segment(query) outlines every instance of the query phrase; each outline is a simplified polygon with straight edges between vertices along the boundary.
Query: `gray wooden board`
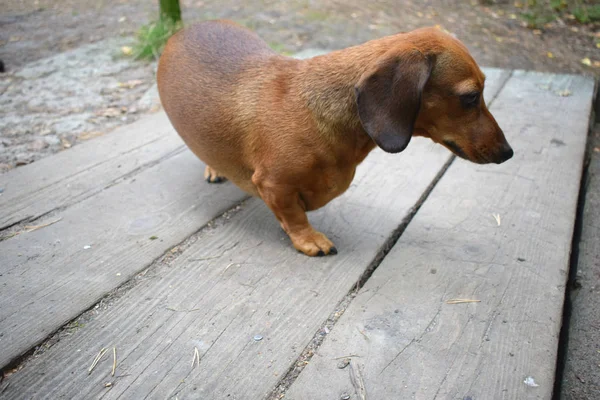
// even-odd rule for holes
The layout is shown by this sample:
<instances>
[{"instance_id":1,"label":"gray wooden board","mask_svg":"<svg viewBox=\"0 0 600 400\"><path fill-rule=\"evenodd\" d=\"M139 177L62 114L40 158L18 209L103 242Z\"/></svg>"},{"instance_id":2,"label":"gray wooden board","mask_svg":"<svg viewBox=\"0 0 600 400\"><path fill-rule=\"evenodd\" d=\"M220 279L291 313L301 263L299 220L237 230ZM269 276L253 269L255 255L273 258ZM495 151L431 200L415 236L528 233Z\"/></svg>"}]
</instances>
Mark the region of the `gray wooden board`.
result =
<instances>
[{"instance_id":1,"label":"gray wooden board","mask_svg":"<svg viewBox=\"0 0 600 400\"><path fill-rule=\"evenodd\" d=\"M581 171L594 81L581 77L515 72L492 106L492 111L505 131L515 151L515 158L500 166L476 166L461 160L455 160L391 251L363 288L286 395L286 399L337 399L345 393L358 400L361 376L367 399L551 399L553 388L557 348ZM351 366L339 370L335 358L353 355ZM477 299L480 303L446 304L449 299ZM556 93L565 90L572 92L568 98ZM529 376L536 387L523 383ZM499 226L493 214L501 216Z\"/></svg>"},{"instance_id":2,"label":"gray wooden board","mask_svg":"<svg viewBox=\"0 0 600 400\"><path fill-rule=\"evenodd\" d=\"M372 166L370 170L368 166L362 166L357 178L348 194L337 200L324 210L313 215L312 219L317 221L316 225L327 231L331 231L331 237L342 251L346 252L345 256L328 257L323 261L311 260L294 252L287 241L277 229L273 229L274 219L268 211L256 200L253 204L253 208L261 211L256 216L254 210L249 217L240 217L241 221L252 220L244 224L248 226L267 224L265 230L271 235L264 239L265 246L273 249L267 253L263 250L253 256L255 261L248 264L254 268L260 268L255 272L251 269L243 270L245 274L261 276L262 269L276 267L285 268L281 271L275 270L281 283L288 280L290 284L283 285L285 297L277 300L286 303L277 305L285 308L285 312L278 317L286 327L300 328L296 334L299 338L299 342L293 346L282 345L282 349L288 352L287 356L278 358L277 374L281 374L289 365L290 360L302 349L304 344L315 331L318 324L324 320L333 305L330 301L318 299L315 304L313 298L309 306L303 308L289 320L285 318L285 313L291 308L295 307L294 300L302 299L303 293L314 297L313 286L323 291L329 295L324 299L334 299L333 304L340 299L366 267L388 235L396 228L410 209L420 197L423 191L449 158L449 154L444 150L440 148L422 140L416 140L400 158L382 154L370 156L367 164ZM177 206L175 199L184 195L172 185L173 180L177 181L177 187L185 186L186 182L179 181L184 178L193 181L198 177L174 177L175 170L182 171L195 170L199 169L179 164L176 168L167 168L167 172L156 169L165 167L166 163L174 163L186 155L179 155L145 171L137 177L136 187L146 189L145 195L165 198L163 208L164 214L159 214L158 218L147 218L150 222L146 223L146 218L142 218L141 225L146 225L142 237L131 238L132 244L117 243L124 238L123 232L112 232L111 245L116 249L111 251L119 261L115 266L103 256L107 248L106 244L97 249L95 243L102 243L94 234L95 228L91 235L86 233L91 222L98 219L98 214L107 215L116 204L127 203L131 197L141 194L140 188L127 192L123 189L119 192L114 191L120 188L127 187L122 184L112 188L113 192L109 194L105 191L93 198L80 203L66 210L77 209L72 218L86 218L78 223L87 230L83 233L70 239L74 244L68 247L77 250L70 257L83 257L72 261L68 266L60 266L65 271L77 271L76 277L80 280L68 279L77 283L78 287L66 287L51 293L67 295L66 302L53 298L63 308L71 307L70 302L81 302L81 296L86 300L93 297L88 295L94 281L109 281L108 287L114 287L125 279L124 268L128 267L132 259L137 263L146 257L155 257L154 253L150 255L144 254L150 250L146 247L130 256L131 247L141 242L148 246L156 242L148 242L146 238L160 229L152 221L172 212L169 207L177 210L177 223L186 224L187 208ZM133 313L146 321L157 312L161 312L163 318L171 318L170 311L165 312L163 303L149 307L146 300L146 293L163 293L161 297L156 294L156 299L163 299L173 291L173 285L167 286L163 283L164 279L181 280L177 285L177 296L185 296L174 300L174 306L179 307L178 303L185 303L189 290L193 299L195 294L204 292L204 290L193 287L182 292L179 288L184 287L189 284L196 285L205 281L216 288L209 291L215 295L224 295L230 292L229 286L238 287L236 282L221 282L208 279L215 271L210 269L215 267L211 264L198 270L194 269L190 272L201 275L191 278L187 276L178 277L179 269L172 270L173 276L167 276L159 283L147 282L153 289L142 288L130 295L133 299L124 298L120 303L122 307L132 310L127 302L134 301L133 307L139 309ZM56 233L51 233L57 229L61 229L66 234L74 230L70 223L67 229L61 224L67 224L70 220L64 219L58 223L42 230L33 232L27 234L5 242L10 243L15 247L16 240L21 240L21 248L32 247L40 253L35 236L45 232L47 236L58 237ZM71 317L71 309L65 316L65 310L59 308L55 311L50 309L51 316L37 315L47 306L38 304L40 299L27 302L28 308L36 308L28 314L42 318L46 318L45 324L53 327ZM152 360L144 359L142 354L138 354L134 351L144 351L145 346L156 346L155 336L145 337L152 334L159 335L169 334L160 329L165 322L159 319L153 326L152 331L147 333L141 339L145 340L135 345L141 349L128 349L135 353L131 357L142 365L151 363ZM300 290L299 295L294 293L295 276L290 274L297 274L298 269L306 265L315 265L320 275L313 277L305 277L309 282L301 281L298 285L312 285L308 292ZM31 281L42 272L38 267L33 273L29 273L29 280L24 279L20 282L12 282L11 287L17 287L25 291L30 295L35 293L39 289L49 285L45 280L42 284L28 289L35 284ZM244 225L239 226L235 225L228 228L229 230L222 233L225 238L236 235L244 237L236 242L252 244L257 232L243 231ZM125 320L121 322L124 329L135 329L129 331L132 336L129 340L123 336L119 346L126 345L128 340L137 341L135 331L141 328L132 321L128 322L132 318L132 311L117 311ZM208 253L215 251L222 251L217 247L227 248L223 237L211 238L212 242L207 244L202 242L195 246L195 250L189 251ZM220 304L224 307L233 307L236 311L242 303L237 300L226 296L222 301L210 296L207 310ZM96 339L90 339L89 335L105 334L104 328L97 327L86 328L86 336L82 337L83 340L92 340L88 345L91 351ZM138 199L136 203L131 205L131 209L142 215L151 214L151 208ZM22 348L26 347L25 342L16 335L22 335L29 338L29 342L33 342L31 334L22 330L11 334L11 338L19 342ZM55 360L51 350L40 362L47 360L51 363L66 362L71 366L71 360ZM314 318L307 322L301 322L302 316L310 315L310 308L315 308L320 311ZM294 335L294 332L278 331L278 340L284 341ZM491 79L493 85L496 80L506 80L509 74L499 71ZM19 293L7 293L6 299L17 305L24 297L14 299ZM76 388L64 386L66 391L79 390L96 390L96 386L88 386ZM91 241L95 242L93 246L86 252L81 250L83 245ZM34 338L37 340L53 328L45 328L42 323L42 332ZM123 211L119 211L119 219L126 227L128 215L122 216ZM228 325L234 321L229 321L230 316L223 314L221 322ZM210 331L203 340L207 343L213 340L209 334L213 334L212 328L207 327ZM111 268L97 273L93 268L100 265ZM264 296L263 290L273 290L269 285L252 296ZM73 267L78 266L78 262L85 262L85 272ZM266 384L262 384L256 391L265 391L270 387ZM238 343L245 344L246 336L237 336ZM37 266L41 265L41 258L33 256ZM26 323L17 320L18 327L26 328ZM390 185L388 181L390 176L395 177L394 184ZM109 228L104 227L104 235L110 235ZM242 319L239 323L243 324L242 329L249 321ZM326 285L321 280L325 277L330 278ZM200 319L194 322L201 325L206 322ZM273 243L273 238L284 239L282 244L278 240ZM129 275L139 268L129 268ZM35 371L34 375L41 370L32 367L31 371ZM330 294L327 286L332 286L334 290ZM318 221L322 215L326 216L325 221ZM16 318L20 313L12 313L11 317ZM86 212L94 212L94 216L87 216ZM31 379L30 375L19 375L27 379ZM16 382L10 386L16 388L20 385ZM44 372L50 363L41 368ZM12 254L16 253L18 249L12 248ZM210 354L220 355L219 350ZM47 300L42 297L41 301L47 304ZM158 232L161 239L165 233ZM8 265L16 264L13 259ZM164 180L164 187L161 191L161 184ZM23 268L19 268L15 271L22 272ZM240 279L236 274L232 279ZM177 329L187 329L180 325ZM227 342L219 344L227 347ZM275 374L270 379L278 379ZM66 244L61 240L60 247ZM3 342L11 343L8 338ZM206 278L201 274L210 274ZM138 362L136 357L143 357ZM146 378L139 378L143 383ZM109 336L113 338L114 330ZM244 265L250 262L245 259ZM306 300L300 300L300 305ZM183 199L184 204L189 200ZM226 239L229 243L234 240ZM502 85L495 85L496 89ZM115 275L121 273L120 278ZM143 181L144 176L148 181ZM329 220L329 225L324 224ZM244 252L239 253L244 257ZM185 270L185 261L184 266L181 270ZM226 189L219 187L221 191ZM346 268L350 273L346 274ZM5 393L13 393L9 390ZM187 206L193 208L192 204ZM6 359L13 357L9 355ZM134 221L138 220L133 216ZM228 301L233 302L228 305ZM100 327L106 323L101 323Z\"/></svg>"},{"instance_id":3,"label":"gray wooden board","mask_svg":"<svg viewBox=\"0 0 600 400\"><path fill-rule=\"evenodd\" d=\"M104 314L100 315L70 339L59 343L12 378L5 395L9 398L47 397L52 398L205 398L258 399L268 394L306 345L337 304L352 287L389 236L399 225L451 156L445 149L421 139L415 141L401 157L376 151L359 168L349 191L323 209L310 215L313 224L336 243L340 254L331 257L309 258L295 251L269 210L259 199L252 199L224 225L205 232L169 266L161 266L151 277L132 289ZM110 380L111 361L105 361L88 377L87 368L100 348L116 346L119 356L117 375L127 375L117 379L109 390L103 386ZM200 364L191 370L191 365L195 346L199 350ZM253 340L254 335L262 335L262 341Z\"/></svg>"},{"instance_id":4,"label":"gray wooden board","mask_svg":"<svg viewBox=\"0 0 600 400\"><path fill-rule=\"evenodd\" d=\"M62 218L59 222L35 231L21 234L0 243L0 353L0 367L31 348L61 326L97 302L105 294L125 282L169 249L183 240L218 215L247 196L231 184L209 185L203 179L204 165L190 152L186 150L149 168L132 178L123 181L40 222ZM150 236L157 236L157 240L150 240Z\"/></svg>"},{"instance_id":5,"label":"gray wooden board","mask_svg":"<svg viewBox=\"0 0 600 400\"><path fill-rule=\"evenodd\" d=\"M0 175L0 188L4 189L0 197L0 230L20 221L32 219L56 209L90 196L110 185L125 175L130 175L174 153L183 149L183 143L172 127L164 111L143 118L135 123L120 128L109 134L81 144L71 149Z\"/></svg>"}]
</instances>

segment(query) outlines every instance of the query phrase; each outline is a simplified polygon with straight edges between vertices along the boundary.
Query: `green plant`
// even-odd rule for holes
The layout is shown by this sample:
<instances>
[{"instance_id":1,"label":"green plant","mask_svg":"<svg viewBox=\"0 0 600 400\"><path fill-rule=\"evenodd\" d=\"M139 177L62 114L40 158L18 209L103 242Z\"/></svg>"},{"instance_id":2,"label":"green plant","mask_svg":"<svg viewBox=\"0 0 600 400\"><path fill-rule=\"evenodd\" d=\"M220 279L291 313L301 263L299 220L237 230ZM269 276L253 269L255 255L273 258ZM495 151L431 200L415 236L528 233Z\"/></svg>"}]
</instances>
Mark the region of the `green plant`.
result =
<instances>
[{"instance_id":1,"label":"green plant","mask_svg":"<svg viewBox=\"0 0 600 400\"><path fill-rule=\"evenodd\" d=\"M573 14L580 23L589 23L593 22L600 21L600 4L592 5L579 4L578 6L573 9Z\"/></svg>"},{"instance_id":2,"label":"green plant","mask_svg":"<svg viewBox=\"0 0 600 400\"><path fill-rule=\"evenodd\" d=\"M553 22L557 16L553 13L549 12L546 10L532 9L532 10L524 12L520 14L521 18L526 22L528 27L533 29L537 29L548 23Z\"/></svg>"},{"instance_id":3,"label":"green plant","mask_svg":"<svg viewBox=\"0 0 600 400\"><path fill-rule=\"evenodd\" d=\"M160 19L168 19L174 22L178 22L181 21L181 10L179 0L159 0Z\"/></svg>"},{"instance_id":4,"label":"green plant","mask_svg":"<svg viewBox=\"0 0 600 400\"><path fill-rule=\"evenodd\" d=\"M158 59L168 39L183 26L181 22L175 22L169 18L162 18L157 21L155 21L141 27L137 34L137 42L133 48L133 54L136 59Z\"/></svg>"},{"instance_id":5,"label":"green plant","mask_svg":"<svg viewBox=\"0 0 600 400\"><path fill-rule=\"evenodd\" d=\"M285 49L285 45L280 43L274 42L270 42L269 45L273 50L282 55L290 56L292 53L286 50Z\"/></svg>"},{"instance_id":6,"label":"green plant","mask_svg":"<svg viewBox=\"0 0 600 400\"><path fill-rule=\"evenodd\" d=\"M318 10L309 10L306 14L306 19L310 21L324 21L328 18L328 14L322 11Z\"/></svg>"},{"instance_id":7,"label":"green plant","mask_svg":"<svg viewBox=\"0 0 600 400\"><path fill-rule=\"evenodd\" d=\"M529 28L536 29L540 28L544 25L553 21L557 18L565 13L570 13L574 15L577 21L585 24L600 21L600 4L591 4L583 0L526 0L522 5L524 9L520 16L527 24Z\"/></svg>"},{"instance_id":8,"label":"green plant","mask_svg":"<svg viewBox=\"0 0 600 400\"><path fill-rule=\"evenodd\" d=\"M567 0L550 0L550 7L555 11L559 11L564 9L568 7Z\"/></svg>"}]
</instances>

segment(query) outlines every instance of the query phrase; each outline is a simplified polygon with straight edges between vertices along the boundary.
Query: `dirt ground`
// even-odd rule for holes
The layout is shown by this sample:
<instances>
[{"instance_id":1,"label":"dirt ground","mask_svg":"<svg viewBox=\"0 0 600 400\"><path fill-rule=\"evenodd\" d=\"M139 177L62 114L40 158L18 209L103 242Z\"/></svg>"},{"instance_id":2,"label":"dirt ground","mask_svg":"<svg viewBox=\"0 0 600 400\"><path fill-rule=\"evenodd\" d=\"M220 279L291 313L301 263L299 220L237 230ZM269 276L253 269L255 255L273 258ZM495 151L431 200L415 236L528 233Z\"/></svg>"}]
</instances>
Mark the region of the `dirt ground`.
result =
<instances>
[{"instance_id":1,"label":"dirt ground","mask_svg":"<svg viewBox=\"0 0 600 400\"><path fill-rule=\"evenodd\" d=\"M119 58L119 50L142 25L157 16L157 2L140 0L5 0L0 3L0 58L8 71L0 76L0 155L0 172L22 165L107 132L121 124L130 123L144 113L154 110L138 103L154 82L154 64ZM454 34L468 46L476 59L483 66L527 69L552 72L577 73L600 76L600 24L583 26L568 18L560 19L537 30L529 29L518 15L522 10L509 1L497 1L500 5L484 6L475 0L377 1L343 0L240 1L230 0L181 0L185 23L214 18L233 19L256 31L279 52L291 53L310 48L338 49L386 35L419 27L437 25ZM581 62L589 58L589 66Z\"/></svg>"}]
</instances>

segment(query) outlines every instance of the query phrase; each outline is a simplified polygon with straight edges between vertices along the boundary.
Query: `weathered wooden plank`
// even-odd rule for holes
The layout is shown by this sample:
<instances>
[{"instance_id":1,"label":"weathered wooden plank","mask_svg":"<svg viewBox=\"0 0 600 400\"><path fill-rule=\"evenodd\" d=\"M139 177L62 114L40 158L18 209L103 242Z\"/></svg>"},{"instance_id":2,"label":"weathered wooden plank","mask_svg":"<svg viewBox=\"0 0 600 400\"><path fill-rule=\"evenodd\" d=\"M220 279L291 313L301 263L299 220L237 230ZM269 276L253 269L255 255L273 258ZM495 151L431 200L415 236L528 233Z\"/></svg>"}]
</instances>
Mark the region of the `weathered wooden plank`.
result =
<instances>
[{"instance_id":1,"label":"weathered wooden plank","mask_svg":"<svg viewBox=\"0 0 600 400\"><path fill-rule=\"evenodd\" d=\"M421 140L416 140L402 157L394 157L377 151L361 166L349 192L324 209L311 215L312 223L335 241L340 253L333 257L309 258L296 252L270 212L260 200L253 199L225 225L201 235L171 266L160 266L151 279L144 281L119 300L114 308L87 325L68 343L61 342L28 368L16 375L6 393L12 398L23 398L42 393L49 397L106 398L154 398L187 397L218 398L231 394L231 398L262 398L269 392L335 306L367 267L387 238L406 216L450 156L446 150ZM101 346L117 346L119 353L118 375L125 374L108 392L103 384L108 379L106 362L96 374L87 375L86 367ZM190 369L195 346L200 352L200 367ZM261 335L263 340L253 341L254 335ZM37 371L45 371L43 378Z\"/></svg>"},{"instance_id":2,"label":"weathered wooden plank","mask_svg":"<svg viewBox=\"0 0 600 400\"><path fill-rule=\"evenodd\" d=\"M74 203L95 193L111 185L123 176L132 174L177 152L183 150L183 143L172 127L164 111L143 118L135 123L120 128L109 134L79 145L71 149L0 175L0 186L3 190L0 200L0 229L22 221L36 218L58 208Z\"/></svg>"},{"instance_id":3,"label":"weathered wooden plank","mask_svg":"<svg viewBox=\"0 0 600 400\"><path fill-rule=\"evenodd\" d=\"M593 399L600 399L600 354L598 353L600 340L600 287L599 283L600 271L600 152L592 150L588 170L587 180L583 183L586 189L584 206L581 221L581 233L578 249L576 272L576 279L577 285L570 287L571 312L567 350L565 360L560 398L564 400ZM597 125L590 138L591 149L600 149L600 125Z\"/></svg>"},{"instance_id":4,"label":"weathered wooden plank","mask_svg":"<svg viewBox=\"0 0 600 400\"><path fill-rule=\"evenodd\" d=\"M355 282L393 230L397 227L450 156L446 150L418 138L401 157L375 153L361 166L349 192L321 211L310 216L312 221L336 242L341 254L321 259L310 259L293 251L271 214L259 200L252 200L246 209L225 226L202 234L187 252L173 266L162 266L152 274L153 279L143 282L117 302L116 307L90 324L69 342L62 342L11 379L6 395L29 397L33 390L50 397L57 390L66 396L92 397L104 393L103 374L87 378L80 367L88 364L90 355L100 343L114 343L119 349L119 365L129 372L111 394L151 391L154 385L160 393L194 388L177 388L182 377L188 374L190 352L196 345L202 353L203 367L198 371L202 376L186 380L202 382L201 391L215 393L230 389L238 393L267 393L303 348L334 305ZM266 338L258 343L269 346L258 359L248 337L255 330ZM55 377L30 387L28 382L38 380L40 370ZM113 279L118 268L111 268L105 279ZM169 176L156 171L153 175L169 181ZM153 373L157 361L163 365L157 375ZM264 362L264 356L272 354L274 362ZM230 369L223 368L237 361L239 368ZM223 381L215 371L232 377ZM173 311L167 307L179 310L196 310L188 313ZM80 281L80 289L86 290L89 285ZM495 79L506 79L506 74L497 74ZM95 198L98 205L108 200ZM115 193L113 199L124 197Z\"/></svg>"},{"instance_id":5,"label":"weathered wooden plank","mask_svg":"<svg viewBox=\"0 0 600 400\"><path fill-rule=\"evenodd\" d=\"M368 399L549 399L552 395L555 365L577 198L593 87L593 81L582 77L516 72L494 103L492 110L507 134L515 152L514 160L500 166L474 166L457 159L442 178L392 250L366 284L286 395L286 399L337 399L345 393L360 399L350 374L361 375ZM351 366L339 370L335 358L354 355ZM476 299L479 303L447 304L450 299ZM530 376L532 387L523 383Z\"/></svg>"},{"instance_id":6,"label":"weathered wooden plank","mask_svg":"<svg viewBox=\"0 0 600 400\"><path fill-rule=\"evenodd\" d=\"M23 353L70 320L97 302L103 295L125 282L170 248L183 240L218 215L247 196L231 184L209 185L203 181L203 165L190 151L184 151L147 169L134 177L109 188L42 221L62 219L53 225L0 242L0 359L0 367Z\"/></svg>"}]
</instances>

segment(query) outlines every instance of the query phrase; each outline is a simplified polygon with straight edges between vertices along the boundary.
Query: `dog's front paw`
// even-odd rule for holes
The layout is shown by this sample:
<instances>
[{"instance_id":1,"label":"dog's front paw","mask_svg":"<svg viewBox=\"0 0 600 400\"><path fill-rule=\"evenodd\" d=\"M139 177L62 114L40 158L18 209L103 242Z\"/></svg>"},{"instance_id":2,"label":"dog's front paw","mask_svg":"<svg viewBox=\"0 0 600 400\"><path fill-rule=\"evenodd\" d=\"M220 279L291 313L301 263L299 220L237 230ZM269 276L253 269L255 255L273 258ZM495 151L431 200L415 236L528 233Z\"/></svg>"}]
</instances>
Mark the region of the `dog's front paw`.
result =
<instances>
[{"instance_id":1,"label":"dog's front paw","mask_svg":"<svg viewBox=\"0 0 600 400\"><path fill-rule=\"evenodd\" d=\"M206 166L204 173L204 177L207 182L212 183L221 183L226 181L226 178L222 176L215 170L209 166Z\"/></svg>"},{"instance_id":2,"label":"dog's front paw","mask_svg":"<svg viewBox=\"0 0 600 400\"><path fill-rule=\"evenodd\" d=\"M295 248L299 251L309 256L317 256L334 255L338 253L337 249L331 241L323 234L313 230L312 232L304 234L295 235L291 236L291 239Z\"/></svg>"}]
</instances>

